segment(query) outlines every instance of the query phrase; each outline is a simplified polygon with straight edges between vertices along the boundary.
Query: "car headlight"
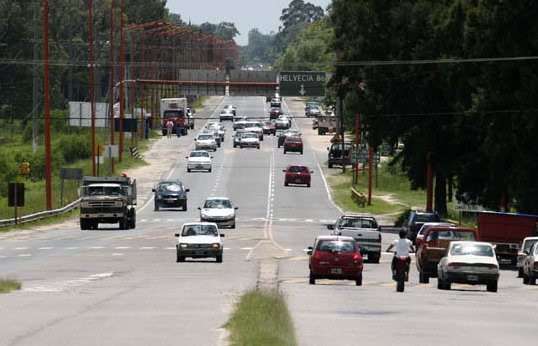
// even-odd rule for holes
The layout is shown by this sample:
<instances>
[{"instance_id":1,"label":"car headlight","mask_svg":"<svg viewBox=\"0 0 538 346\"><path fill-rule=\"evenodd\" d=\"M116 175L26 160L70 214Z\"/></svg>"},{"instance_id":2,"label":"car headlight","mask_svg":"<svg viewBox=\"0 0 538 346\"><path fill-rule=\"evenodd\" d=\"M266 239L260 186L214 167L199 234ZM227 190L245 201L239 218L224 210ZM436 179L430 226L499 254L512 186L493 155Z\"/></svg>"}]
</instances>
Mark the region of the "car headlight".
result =
<instances>
[{"instance_id":1,"label":"car headlight","mask_svg":"<svg viewBox=\"0 0 538 346\"><path fill-rule=\"evenodd\" d=\"M219 249L220 248L220 244L216 243L211 245L213 246L212 247L215 249Z\"/></svg>"},{"instance_id":2,"label":"car headlight","mask_svg":"<svg viewBox=\"0 0 538 346\"><path fill-rule=\"evenodd\" d=\"M188 248L188 244L185 244L183 243L179 245L181 246L179 247L184 248Z\"/></svg>"}]
</instances>

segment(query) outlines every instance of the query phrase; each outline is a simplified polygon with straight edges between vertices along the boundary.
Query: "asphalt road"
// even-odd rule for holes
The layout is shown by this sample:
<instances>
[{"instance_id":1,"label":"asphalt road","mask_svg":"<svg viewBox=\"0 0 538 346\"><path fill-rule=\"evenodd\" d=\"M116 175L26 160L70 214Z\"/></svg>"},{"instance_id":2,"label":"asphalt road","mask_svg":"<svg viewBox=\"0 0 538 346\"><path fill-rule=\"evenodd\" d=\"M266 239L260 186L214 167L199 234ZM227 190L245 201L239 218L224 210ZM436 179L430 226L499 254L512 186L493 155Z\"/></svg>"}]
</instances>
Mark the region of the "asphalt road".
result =
<instances>
[{"instance_id":1,"label":"asphalt road","mask_svg":"<svg viewBox=\"0 0 538 346\"><path fill-rule=\"evenodd\" d=\"M348 282L319 281L314 287L307 283L308 265L303 249L312 243L316 235L329 233L324 226L340 213L330 200L321 170L325 166L328 137L317 136L310 128L310 119L297 119L293 125L301 128L306 146L303 155L281 153L273 136L265 136L261 149L233 149L231 124L226 124L228 129L223 147L215 153L212 173L186 173L184 156L168 158L173 168L162 177L179 178L190 188L188 212L169 210L154 212L151 199L138 210L136 230L120 231L114 228L82 232L75 227L3 237L0 241L0 276L14 276L24 284L23 291L0 296L0 345L213 345L222 343L222 327L226 321L237 297L243 292L256 286L260 262L278 263L278 281L288 300L301 345L328 345L387 344L410 345L486 345L529 344L534 340L538 314L534 302L538 291L533 287L523 286L512 271L503 271L498 294L486 293L483 287L455 286L451 292L437 291L434 279L430 285L419 285L414 270L405 294L397 294L389 272L390 255L384 255L381 264L366 264L362 288ZM239 207L237 230L226 230L224 262L220 265L210 260L175 264L175 232L183 222L198 220L198 208L207 196L227 196ZM295 186L284 187L282 168L295 163L306 164L314 170L311 188ZM234 103L242 115L261 116L266 113L264 98L228 98L222 104ZM177 145L186 155L192 147L193 130L189 136L170 140L170 145ZM302 104L289 99L287 105L293 114L302 115ZM385 246L395 236L384 235ZM220 107L211 114L217 117Z\"/></svg>"}]
</instances>

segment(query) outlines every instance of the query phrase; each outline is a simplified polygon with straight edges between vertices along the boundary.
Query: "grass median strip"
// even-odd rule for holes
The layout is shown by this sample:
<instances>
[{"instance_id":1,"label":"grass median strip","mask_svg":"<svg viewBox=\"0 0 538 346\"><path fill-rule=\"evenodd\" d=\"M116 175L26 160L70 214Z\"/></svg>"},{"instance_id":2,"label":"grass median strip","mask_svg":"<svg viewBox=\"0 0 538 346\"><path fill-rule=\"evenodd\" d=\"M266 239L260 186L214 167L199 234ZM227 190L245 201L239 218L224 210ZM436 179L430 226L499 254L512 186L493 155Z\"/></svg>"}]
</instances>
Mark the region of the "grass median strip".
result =
<instances>
[{"instance_id":1,"label":"grass median strip","mask_svg":"<svg viewBox=\"0 0 538 346\"><path fill-rule=\"evenodd\" d=\"M4 293L8 293L12 291L19 290L21 289L22 285L21 283L15 280L11 279L0 279L0 294Z\"/></svg>"},{"instance_id":2,"label":"grass median strip","mask_svg":"<svg viewBox=\"0 0 538 346\"><path fill-rule=\"evenodd\" d=\"M262 345L266 346L279 345L287 345L292 346L297 344L293 323L284 298L280 293L260 290L253 290L243 295L237 304L234 312L226 327L230 333L230 344L235 346L252 345Z\"/></svg>"}]
</instances>

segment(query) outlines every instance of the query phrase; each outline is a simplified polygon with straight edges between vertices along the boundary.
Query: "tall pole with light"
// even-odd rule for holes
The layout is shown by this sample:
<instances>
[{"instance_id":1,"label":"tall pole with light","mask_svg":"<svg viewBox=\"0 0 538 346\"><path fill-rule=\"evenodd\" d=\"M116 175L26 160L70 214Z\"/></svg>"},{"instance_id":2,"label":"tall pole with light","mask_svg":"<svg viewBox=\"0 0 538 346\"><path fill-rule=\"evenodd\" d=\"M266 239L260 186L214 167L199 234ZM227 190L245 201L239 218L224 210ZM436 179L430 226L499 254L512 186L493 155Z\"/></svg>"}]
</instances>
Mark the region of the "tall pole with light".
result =
<instances>
[{"instance_id":1,"label":"tall pole with light","mask_svg":"<svg viewBox=\"0 0 538 346\"><path fill-rule=\"evenodd\" d=\"M89 64L88 62L89 74L88 78L89 80L89 94L91 113L91 143L92 147L91 151L92 161L92 175L95 176L97 175L96 159L96 127L95 120L96 122L95 105L95 89L94 91L95 84L94 65L95 67L94 54L94 48L93 25L93 0L87 0L88 10L88 52Z\"/></svg>"}]
</instances>

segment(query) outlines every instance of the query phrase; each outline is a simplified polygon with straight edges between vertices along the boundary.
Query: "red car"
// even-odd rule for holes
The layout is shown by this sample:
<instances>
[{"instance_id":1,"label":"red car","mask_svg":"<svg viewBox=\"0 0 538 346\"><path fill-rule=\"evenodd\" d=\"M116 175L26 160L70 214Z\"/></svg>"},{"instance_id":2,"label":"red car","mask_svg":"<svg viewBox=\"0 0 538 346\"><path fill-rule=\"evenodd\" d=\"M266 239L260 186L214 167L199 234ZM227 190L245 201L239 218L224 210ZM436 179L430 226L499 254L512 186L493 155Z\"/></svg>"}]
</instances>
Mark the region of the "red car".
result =
<instances>
[{"instance_id":1,"label":"red car","mask_svg":"<svg viewBox=\"0 0 538 346\"><path fill-rule=\"evenodd\" d=\"M317 236L313 247L309 247L306 251L309 256L309 267L310 271L309 280L310 285L314 285L317 279L350 280L355 281L357 286L361 286L362 282L363 260L359 246L352 237L340 236Z\"/></svg>"},{"instance_id":2,"label":"red car","mask_svg":"<svg viewBox=\"0 0 538 346\"><path fill-rule=\"evenodd\" d=\"M299 152L302 156L303 152L303 142L301 137L295 136L289 136L291 137L286 137L284 141L284 147L283 151L285 155L288 152Z\"/></svg>"},{"instance_id":3,"label":"red car","mask_svg":"<svg viewBox=\"0 0 538 346\"><path fill-rule=\"evenodd\" d=\"M289 184L298 184L307 185L307 187L311 187L311 174L314 172L308 169L310 168L304 166L293 165L288 167L283 171L285 174L284 186L289 186Z\"/></svg>"},{"instance_id":4,"label":"red car","mask_svg":"<svg viewBox=\"0 0 538 346\"><path fill-rule=\"evenodd\" d=\"M270 119L276 119L281 115L283 114L282 110L279 108L274 107L272 108L271 108L269 113L270 115Z\"/></svg>"}]
</instances>

